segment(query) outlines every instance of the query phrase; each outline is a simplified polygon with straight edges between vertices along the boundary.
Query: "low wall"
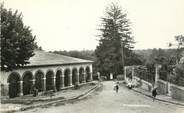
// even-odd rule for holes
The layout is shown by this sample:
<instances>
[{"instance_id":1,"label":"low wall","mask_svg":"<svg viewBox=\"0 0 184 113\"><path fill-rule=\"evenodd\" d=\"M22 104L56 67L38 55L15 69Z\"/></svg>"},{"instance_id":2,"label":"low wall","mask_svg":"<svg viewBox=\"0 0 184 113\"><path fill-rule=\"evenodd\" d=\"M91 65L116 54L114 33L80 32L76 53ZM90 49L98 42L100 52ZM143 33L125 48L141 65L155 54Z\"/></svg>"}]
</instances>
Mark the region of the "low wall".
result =
<instances>
[{"instance_id":1,"label":"low wall","mask_svg":"<svg viewBox=\"0 0 184 113\"><path fill-rule=\"evenodd\" d=\"M150 92L151 92L152 88L152 84L144 80L141 80L141 83L139 87L142 89L146 90ZM135 76L134 75L133 79L138 82L139 80L140 82L140 78L139 78Z\"/></svg>"},{"instance_id":2,"label":"low wall","mask_svg":"<svg viewBox=\"0 0 184 113\"><path fill-rule=\"evenodd\" d=\"M157 88L158 94L167 94L168 92L168 83L165 81L159 79L157 82Z\"/></svg>"},{"instance_id":3,"label":"low wall","mask_svg":"<svg viewBox=\"0 0 184 113\"><path fill-rule=\"evenodd\" d=\"M184 101L184 87L179 86L175 85L172 84L170 88L171 90L171 96L174 100L175 99L179 100Z\"/></svg>"},{"instance_id":4,"label":"low wall","mask_svg":"<svg viewBox=\"0 0 184 113\"><path fill-rule=\"evenodd\" d=\"M0 98L0 99L4 98L8 98L8 85L6 84L2 84L1 82L0 86L1 84L0 89L0 93L1 91Z\"/></svg>"}]
</instances>

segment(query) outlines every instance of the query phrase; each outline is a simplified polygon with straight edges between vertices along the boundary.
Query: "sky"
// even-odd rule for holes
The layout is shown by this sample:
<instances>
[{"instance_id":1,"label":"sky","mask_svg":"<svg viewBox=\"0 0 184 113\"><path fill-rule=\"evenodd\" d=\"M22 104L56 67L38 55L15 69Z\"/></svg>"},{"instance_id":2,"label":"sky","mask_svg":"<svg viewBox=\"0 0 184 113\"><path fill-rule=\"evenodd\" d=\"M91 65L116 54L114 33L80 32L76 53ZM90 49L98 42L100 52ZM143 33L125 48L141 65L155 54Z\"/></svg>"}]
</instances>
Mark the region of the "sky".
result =
<instances>
[{"instance_id":1,"label":"sky","mask_svg":"<svg viewBox=\"0 0 184 113\"><path fill-rule=\"evenodd\" d=\"M168 48L168 43L174 41L174 36L184 34L184 0L3 0L5 8L9 9L10 7L13 11L17 10L23 14L23 21L26 25L31 27L33 35L36 35L36 41L43 49L47 51L62 50L94 50L98 44L98 38L97 36L100 32L97 30L102 21L101 22L101 17L105 16L105 9L111 2L118 3L122 8L123 12L127 13L127 17L130 19L132 31L133 36L136 43L135 45L135 49L141 49L164 48Z\"/></svg>"}]
</instances>

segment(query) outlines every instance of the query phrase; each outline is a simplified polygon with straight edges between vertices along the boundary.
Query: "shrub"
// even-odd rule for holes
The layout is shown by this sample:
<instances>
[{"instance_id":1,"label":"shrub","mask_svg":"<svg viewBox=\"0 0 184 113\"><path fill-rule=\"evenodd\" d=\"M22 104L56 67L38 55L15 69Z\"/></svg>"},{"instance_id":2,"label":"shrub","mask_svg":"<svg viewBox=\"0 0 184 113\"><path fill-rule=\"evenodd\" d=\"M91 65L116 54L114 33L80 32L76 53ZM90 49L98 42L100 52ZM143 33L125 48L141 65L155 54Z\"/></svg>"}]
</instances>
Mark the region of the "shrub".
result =
<instances>
[{"instance_id":1,"label":"shrub","mask_svg":"<svg viewBox=\"0 0 184 113\"><path fill-rule=\"evenodd\" d=\"M175 73L172 77L171 82L177 85L184 86L184 64L178 64L175 69Z\"/></svg>"}]
</instances>

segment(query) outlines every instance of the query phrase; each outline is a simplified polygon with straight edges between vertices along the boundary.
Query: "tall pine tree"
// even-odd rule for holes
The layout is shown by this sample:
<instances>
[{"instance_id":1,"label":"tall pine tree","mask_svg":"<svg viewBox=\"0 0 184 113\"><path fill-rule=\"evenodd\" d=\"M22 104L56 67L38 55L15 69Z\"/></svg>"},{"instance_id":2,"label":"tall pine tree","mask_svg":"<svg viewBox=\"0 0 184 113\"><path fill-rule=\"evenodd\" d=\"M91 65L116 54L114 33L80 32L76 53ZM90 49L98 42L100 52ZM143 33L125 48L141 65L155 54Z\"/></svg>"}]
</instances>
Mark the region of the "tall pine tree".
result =
<instances>
[{"instance_id":1,"label":"tall pine tree","mask_svg":"<svg viewBox=\"0 0 184 113\"><path fill-rule=\"evenodd\" d=\"M127 14L122 12L122 11L121 7L116 4L113 3L109 5L106 10L105 15L102 19L102 24L100 25L100 29L99 29L101 33L99 36L100 37L99 41L99 45L96 48L95 52L97 59L96 63L97 71L101 72L102 74L107 75L112 72L115 76L123 72L123 68L126 63L127 65L127 61L126 60L132 53L131 49L133 48L133 43L134 43L132 35L131 37L131 32L129 19L127 19Z\"/></svg>"}]
</instances>

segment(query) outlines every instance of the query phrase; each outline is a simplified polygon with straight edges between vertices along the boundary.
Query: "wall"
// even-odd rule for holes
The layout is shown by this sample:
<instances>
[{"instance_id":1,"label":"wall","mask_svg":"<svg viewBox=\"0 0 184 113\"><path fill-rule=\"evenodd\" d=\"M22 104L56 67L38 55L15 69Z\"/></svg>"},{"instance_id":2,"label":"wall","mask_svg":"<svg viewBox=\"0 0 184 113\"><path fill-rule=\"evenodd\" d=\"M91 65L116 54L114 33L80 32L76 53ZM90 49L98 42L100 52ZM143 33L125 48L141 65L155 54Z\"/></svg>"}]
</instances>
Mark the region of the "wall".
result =
<instances>
[{"instance_id":1,"label":"wall","mask_svg":"<svg viewBox=\"0 0 184 113\"><path fill-rule=\"evenodd\" d=\"M171 87L171 96L174 100L175 99L179 100L184 101L184 87L179 86L175 85L172 84Z\"/></svg>"},{"instance_id":2,"label":"wall","mask_svg":"<svg viewBox=\"0 0 184 113\"><path fill-rule=\"evenodd\" d=\"M157 84L158 90L157 88L158 94L167 94L168 92L168 83L165 81L159 79L157 82Z\"/></svg>"},{"instance_id":3,"label":"wall","mask_svg":"<svg viewBox=\"0 0 184 113\"><path fill-rule=\"evenodd\" d=\"M145 90L150 91L152 90L152 84L146 81L142 80L141 81L141 83L140 88ZM133 77L133 81L138 81L141 79L139 78L135 76ZM134 83L135 83L136 82L134 82Z\"/></svg>"}]
</instances>

